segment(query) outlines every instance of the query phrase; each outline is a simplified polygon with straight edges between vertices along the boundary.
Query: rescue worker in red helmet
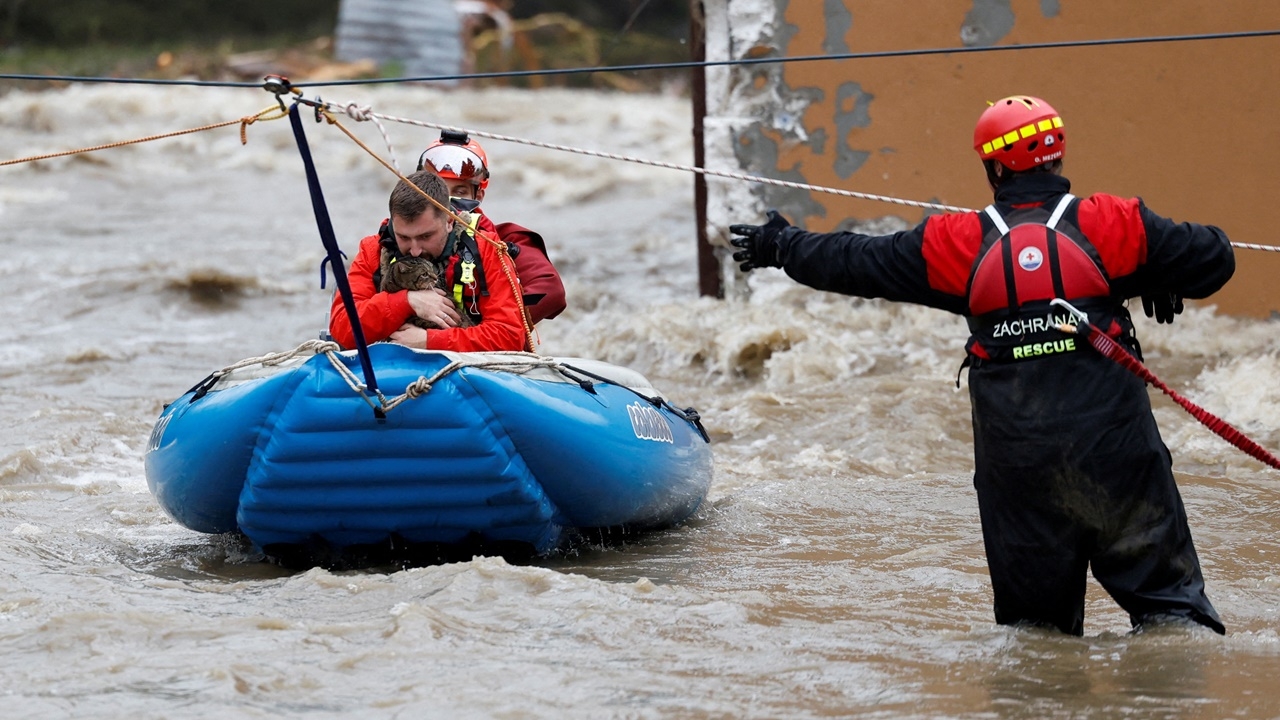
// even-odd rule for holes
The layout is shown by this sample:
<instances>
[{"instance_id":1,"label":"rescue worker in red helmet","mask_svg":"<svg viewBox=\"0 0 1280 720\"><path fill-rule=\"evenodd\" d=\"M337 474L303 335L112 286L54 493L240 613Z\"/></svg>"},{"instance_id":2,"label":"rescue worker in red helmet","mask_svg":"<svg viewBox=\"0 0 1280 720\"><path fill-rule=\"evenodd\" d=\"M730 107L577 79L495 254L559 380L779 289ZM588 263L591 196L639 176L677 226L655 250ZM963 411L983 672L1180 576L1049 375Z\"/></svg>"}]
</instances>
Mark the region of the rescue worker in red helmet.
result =
<instances>
[{"instance_id":1,"label":"rescue worker in red helmet","mask_svg":"<svg viewBox=\"0 0 1280 720\"><path fill-rule=\"evenodd\" d=\"M1207 595L1184 509L1143 381L1056 325L1073 318L1050 300L1062 298L1089 316L1089 321L1141 357L1126 300L1141 296L1148 315L1169 323L1182 309L1182 298L1206 298L1224 285L1235 271L1232 247L1223 231L1213 226L1175 222L1148 209L1141 199L1099 194L1077 199L1061 171L1068 136L1062 118L1047 102L1030 96L1013 96L992 104L978 119L973 140L995 198L985 211L934 215L913 229L886 236L805 232L771 210L764 225L731 225L741 270L779 266L794 280L820 290L920 304L967 317L971 335L966 347L975 449L975 485L993 591L996 623L1043 626L1082 635L1087 569L1126 612L1135 628L1163 622L1198 623L1222 634L1226 631Z\"/></svg>"},{"instance_id":2,"label":"rescue worker in red helmet","mask_svg":"<svg viewBox=\"0 0 1280 720\"><path fill-rule=\"evenodd\" d=\"M479 208L491 179L487 155L480 144L463 133L442 131L439 139L426 148L419 158L418 169L429 169L437 173L448 185L455 209L478 215L478 228L494 233L510 245L522 287L523 300L531 325L556 316L566 308L565 292L562 280L549 258L544 240L539 234L515 223L494 224Z\"/></svg>"},{"instance_id":3,"label":"rescue worker in red helmet","mask_svg":"<svg viewBox=\"0 0 1280 720\"><path fill-rule=\"evenodd\" d=\"M389 216L378 233L362 239L356 257L352 260L347 275L366 343L388 341L420 349L463 351L512 351L531 350L522 313L514 267L501 240L485 229L470 233L455 233L455 221L442 209L450 203L446 182L429 170L414 173L406 178L425 193L426 197L401 179L389 197ZM380 289L384 255L398 260L409 257L431 260L444 287L385 292ZM339 293L335 293L330 313L330 336L346 349L355 347L353 328ZM416 316L432 327L425 329L408 322ZM467 313L470 323L463 322L461 313Z\"/></svg>"}]
</instances>

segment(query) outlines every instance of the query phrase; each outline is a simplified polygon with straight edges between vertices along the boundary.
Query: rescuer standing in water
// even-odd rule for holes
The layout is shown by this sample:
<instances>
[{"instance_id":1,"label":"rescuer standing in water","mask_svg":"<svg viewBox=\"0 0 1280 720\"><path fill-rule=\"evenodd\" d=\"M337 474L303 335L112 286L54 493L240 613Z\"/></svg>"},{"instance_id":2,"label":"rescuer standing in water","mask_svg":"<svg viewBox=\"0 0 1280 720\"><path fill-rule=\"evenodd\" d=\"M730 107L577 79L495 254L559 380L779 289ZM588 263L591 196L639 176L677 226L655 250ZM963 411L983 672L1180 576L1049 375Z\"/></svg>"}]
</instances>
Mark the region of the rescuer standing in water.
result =
<instances>
[{"instance_id":1,"label":"rescuer standing in water","mask_svg":"<svg viewBox=\"0 0 1280 720\"><path fill-rule=\"evenodd\" d=\"M932 216L913 229L886 236L804 232L771 210L764 225L732 225L741 270L780 266L794 280L820 290L920 304L966 316L972 333L966 347L974 435L976 488L998 624L1043 626L1082 635L1087 570L1129 615L1134 628L1165 622L1195 622L1223 634L1225 629L1208 598L1168 451L1159 434L1144 381L1059 327L1076 319L1053 299L1064 300L1088 316L1088 321L1141 358L1126 300L1141 296L1146 314L1167 323L1182 311L1182 298L1205 298L1221 288L1235 272L1233 249L1223 230L1212 226L1175 222L1148 209L1141 199L1098 194L1083 199L1070 195L1070 182L1061 175L1067 136L1060 114L1038 97L1014 96L993 103L977 121L973 143L984 165L995 203L983 211Z\"/></svg>"}]
</instances>

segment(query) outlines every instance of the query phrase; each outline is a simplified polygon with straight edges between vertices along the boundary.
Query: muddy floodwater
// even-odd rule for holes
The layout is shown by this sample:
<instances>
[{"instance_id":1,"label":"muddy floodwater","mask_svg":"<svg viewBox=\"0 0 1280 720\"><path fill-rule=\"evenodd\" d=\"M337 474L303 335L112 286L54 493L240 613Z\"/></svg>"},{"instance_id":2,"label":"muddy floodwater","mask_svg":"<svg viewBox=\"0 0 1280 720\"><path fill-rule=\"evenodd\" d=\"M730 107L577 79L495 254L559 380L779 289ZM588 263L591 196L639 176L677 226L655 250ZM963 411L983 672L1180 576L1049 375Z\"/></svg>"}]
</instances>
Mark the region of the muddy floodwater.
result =
<instances>
[{"instance_id":1,"label":"muddy floodwater","mask_svg":"<svg viewBox=\"0 0 1280 720\"><path fill-rule=\"evenodd\" d=\"M147 490L141 456L159 410L214 369L303 343L323 328L331 291L319 288L322 251L300 162L287 121L252 124L243 147L236 127L0 170L0 250L5 336L0 362L0 715L15 718L1258 718L1280 717L1280 476L1226 444L1157 392L1153 405L1175 464L1208 588L1230 634L1173 629L1130 635L1128 617L1090 580L1084 638L995 627L973 488L968 392L954 385L966 334L962 320L934 311L823 294L797 287L776 271L756 272L750 297L726 301L698 298L691 178L684 173L494 141L485 143L494 169L486 210L541 231L566 282L570 309L538 327L542 354L594 357L641 371L676 405L697 407L712 438L716 471L709 498L691 522L669 531L517 565L495 558L409 569L289 570L265 561L239 538L192 533L167 519ZM562 91L411 89L331 93L392 115L679 163L691 162L689 102L682 98ZM1273 450L1280 448L1280 322L1223 318L1202 306L1188 309L1172 327L1137 318L1149 366L1167 383ZM60 91L0 96L3 160L212 124L257 112L272 99L256 89L73 87ZM307 122L333 225L348 257L383 218L393 177L333 127ZM434 131L394 123L388 127L401 168L412 165ZM376 127L347 122L372 149L387 152Z\"/></svg>"}]
</instances>

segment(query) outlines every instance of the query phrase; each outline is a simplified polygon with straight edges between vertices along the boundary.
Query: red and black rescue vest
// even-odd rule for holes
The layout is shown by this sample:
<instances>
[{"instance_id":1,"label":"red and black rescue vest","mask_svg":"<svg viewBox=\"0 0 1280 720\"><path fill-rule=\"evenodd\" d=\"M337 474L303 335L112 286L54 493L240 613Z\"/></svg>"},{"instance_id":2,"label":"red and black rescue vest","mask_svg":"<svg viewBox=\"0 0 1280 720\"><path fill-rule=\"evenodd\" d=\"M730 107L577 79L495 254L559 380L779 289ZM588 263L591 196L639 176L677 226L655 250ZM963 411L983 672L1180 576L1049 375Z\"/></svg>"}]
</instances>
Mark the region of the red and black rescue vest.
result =
<instances>
[{"instance_id":1,"label":"red and black rescue vest","mask_svg":"<svg viewBox=\"0 0 1280 720\"><path fill-rule=\"evenodd\" d=\"M1110 281L1095 247L1080 231L1076 220L1077 198L1067 193L1053 208L1041 205L1018 208L1004 216L991 204L981 214L984 237L969 277L967 299L972 335L967 348L971 356L984 360L1020 361L1084 349L1084 343L1058 329L1058 325L1073 322L1068 312L1049 303L1060 298L1087 312L1112 309Z\"/></svg>"}]
</instances>

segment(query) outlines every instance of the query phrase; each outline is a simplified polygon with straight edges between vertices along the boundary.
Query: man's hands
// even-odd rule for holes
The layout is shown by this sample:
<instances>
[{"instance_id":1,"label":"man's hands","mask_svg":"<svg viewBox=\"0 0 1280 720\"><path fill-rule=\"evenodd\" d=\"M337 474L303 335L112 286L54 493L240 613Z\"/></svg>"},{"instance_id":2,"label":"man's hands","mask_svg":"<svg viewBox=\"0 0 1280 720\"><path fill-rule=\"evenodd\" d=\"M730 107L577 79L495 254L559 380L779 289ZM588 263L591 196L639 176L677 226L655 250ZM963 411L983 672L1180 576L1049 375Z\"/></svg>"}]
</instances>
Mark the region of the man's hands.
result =
<instances>
[{"instance_id":1,"label":"man's hands","mask_svg":"<svg viewBox=\"0 0 1280 720\"><path fill-rule=\"evenodd\" d=\"M729 229L732 234L740 236L730 240L731 244L741 249L733 254L733 260L740 263L740 270L744 272L763 267L781 267L782 263L779 254L778 239L784 229L791 226L789 222L775 210L768 210L767 221L764 225L747 225L741 224L731 225Z\"/></svg>"},{"instance_id":2,"label":"man's hands","mask_svg":"<svg viewBox=\"0 0 1280 720\"><path fill-rule=\"evenodd\" d=\"M443 290L436 288L428 290L407 291L407 296L410 306L416 316L426 321L433 326L441 329L460 326L461 318L452 301ZM421 349L426 347L427 330L408 323L405 323L388 337L388 341L409 347Z\"/></svg>"},{"instance_id":3,"label":"man's hands","mask_svg":"<svg viewBox=\"0 0 1280 720\"><path fill-rule=\"evenodd\" d=\"M410 306L416 316L439 328L459 327L461 321L461 317L452 301L444 291L438 288L426 290L408 291L407 296Z\"/></svg>"},{"instance_id":4,"label":"man's hands","mask_svg":"<svg viewBox=\"0 0 1280 720\"><path fill-rule=\"evenodd\" d=\"M1180 314L1184 309L1183 299L1178 294L1163 292L1158 292L1147 295L1143 295L1141 299L1146 316L1155 318L1158 323L1172 323L1175 315Z\"/></svg>"},{"instance_id":5,"label":"man's hands","mask_svg":"<svg viewBox=\"0 0 1280 720\"><path fill-rule=\"evenodd\" d=\"M427 330L410 324L406 323L390 335L387 339L389 342L402 345L411 348L422 349L426 348L427 334Z\"/></svg>"}]
</instances>

